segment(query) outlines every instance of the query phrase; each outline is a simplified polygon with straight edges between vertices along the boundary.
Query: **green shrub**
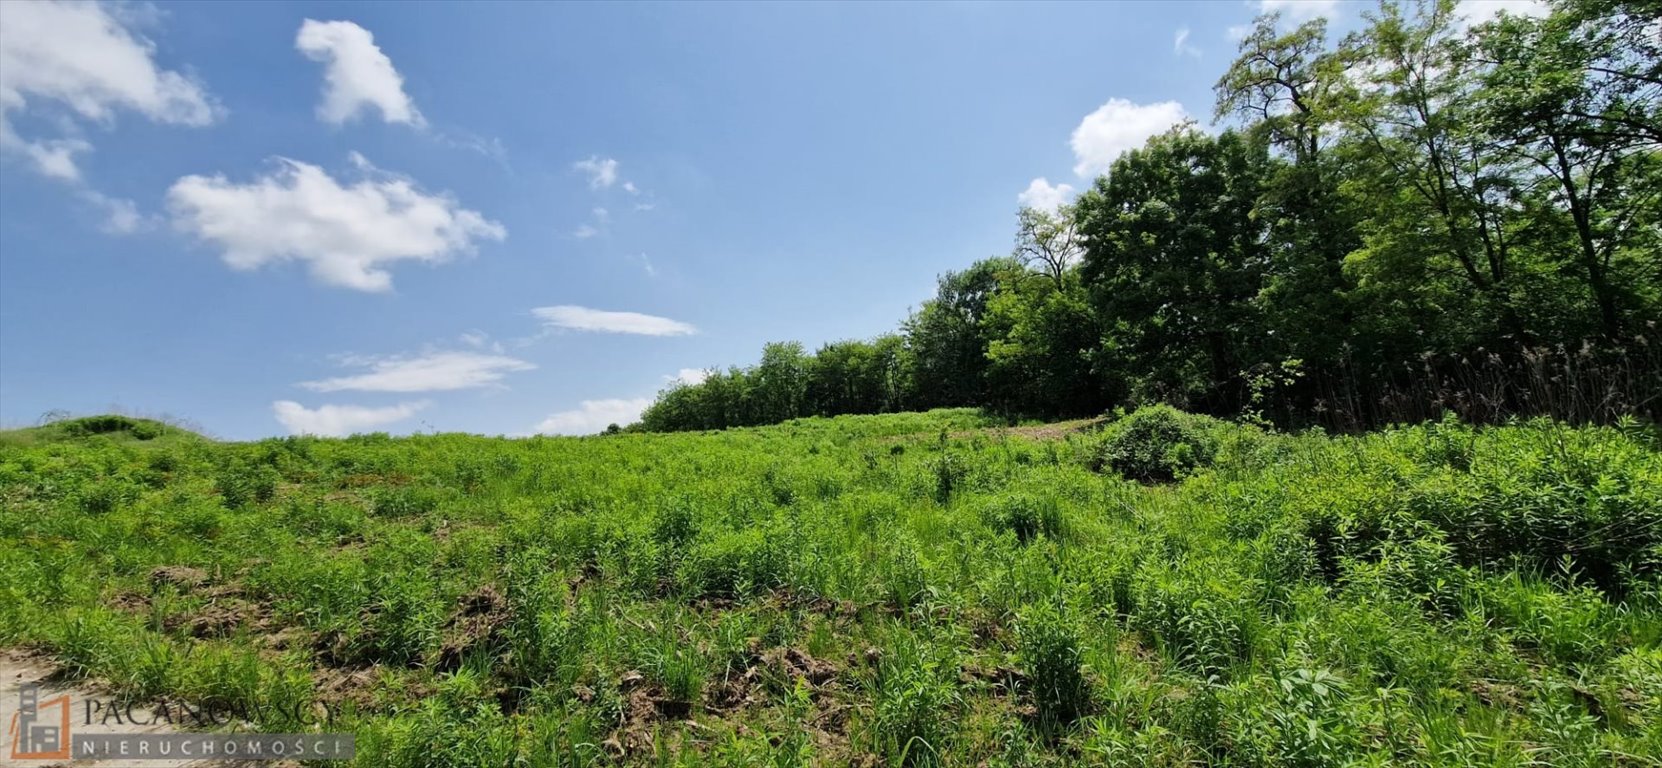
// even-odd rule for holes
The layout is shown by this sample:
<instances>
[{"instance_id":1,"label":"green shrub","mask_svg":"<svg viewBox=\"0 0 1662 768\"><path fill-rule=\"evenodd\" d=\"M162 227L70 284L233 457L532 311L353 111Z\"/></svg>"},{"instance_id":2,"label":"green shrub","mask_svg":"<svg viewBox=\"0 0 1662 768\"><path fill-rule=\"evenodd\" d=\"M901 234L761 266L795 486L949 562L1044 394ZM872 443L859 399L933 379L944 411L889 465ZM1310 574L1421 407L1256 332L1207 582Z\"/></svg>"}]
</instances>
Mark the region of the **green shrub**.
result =
<instances>
[{"instance_id":1,"label":"green shrub","mask_svg":"<svg viewBox=\"0 0 1662 768\"><path fill-rule=\"evenodd\" d=\"M1129 479L1145 482L1168 482L1180 478L1201 467L1210 466L1217 451L1218 439L1215 433L1220 423L1213 419L1184 413L1170 406L1156 405L1141 408L1104 428L1097 444L1094 462L1097 469L1110 469Z\"/></svg>"},{"instance_id":2,"label":"green shrub","mask_svg":"<svg viewBox=\"0 0 1662 768\"><path fill-rule=\"evenodd\" d=\"M130 483L118 478L105 478L83 486L76 495L76 502L80 510L88 514L97 515L108 514L123 505L131 503L138 498L138 489Z\"/></svg>"},{"instance_id":3,"label":"green shrub","mask_svg":"<svg viewBox=\"0 0 1662 768\"><path fill-rule=\"evenodd\" d=\"M64 434L74 437L97 435L134 430L141 423L125 416L111 415L101 415L59 422Z\"/></svg>"},{"instance_id":4,"label":"green shrub","mask_svg":"<svg viewBox=\"0 0 1662 768\"><path fill-rule=\"evenodd\" d=\"M704 535L689 547L678 571L679 582L694 597L736 597L756 594L784 585L789 567L789 560L784 541L772 531L761 526L741 531L730 531Z\"/></svg>"}]
</instances>

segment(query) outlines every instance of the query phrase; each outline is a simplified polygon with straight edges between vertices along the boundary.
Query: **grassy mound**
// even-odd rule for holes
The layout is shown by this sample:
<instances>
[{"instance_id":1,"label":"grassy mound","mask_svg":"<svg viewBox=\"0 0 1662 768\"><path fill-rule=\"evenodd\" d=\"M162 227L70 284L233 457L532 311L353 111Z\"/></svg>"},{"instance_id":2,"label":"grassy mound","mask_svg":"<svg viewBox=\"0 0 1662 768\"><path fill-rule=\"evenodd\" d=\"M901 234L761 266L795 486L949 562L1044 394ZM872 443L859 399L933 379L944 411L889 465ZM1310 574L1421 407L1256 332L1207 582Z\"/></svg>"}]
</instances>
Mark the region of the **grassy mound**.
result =
<instances>
[{"instance_id":1,"label":"grassy mound","mask_svg":"<svg viewBox=\"0 0 1662 768\"><path fill-rule=\"evenodd\" d=\"M163 444L175 441L204 440L200 434L159 420L111 414L57 420L37 427L0 431L0 444L19 445L97 438L126 442Z\"/></svg>"}]
</instances>

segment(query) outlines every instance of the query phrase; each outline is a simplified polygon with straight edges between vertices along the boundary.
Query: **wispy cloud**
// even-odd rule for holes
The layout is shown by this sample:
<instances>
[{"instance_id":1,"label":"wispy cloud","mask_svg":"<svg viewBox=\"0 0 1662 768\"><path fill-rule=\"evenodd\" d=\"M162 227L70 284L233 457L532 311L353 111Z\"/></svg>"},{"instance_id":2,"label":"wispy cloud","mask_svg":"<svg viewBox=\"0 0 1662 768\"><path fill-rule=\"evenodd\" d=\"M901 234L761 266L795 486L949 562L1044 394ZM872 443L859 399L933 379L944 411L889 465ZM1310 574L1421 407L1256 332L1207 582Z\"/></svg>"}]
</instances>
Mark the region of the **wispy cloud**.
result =
<instances>
[{"instance_id":1,"label":"wispy cloud","mask_svg":"<svg viewBox=\"0 0 1662 768\"><path fill-rule=\"evenodd\" d=\"M581 401L578 408L554 413L547 417L534 428L539 434L581 435L598 433L611 424L626 425L638 420L641 414L652 402L652 398L636 398L632 399L606 399Z\"/></svg>"},{"instance_id":2,"label":"wispy cloud","mask_svg":"<svg viewBox=\"0 0 1662 768\"><path fill-rule=\"evenodd\" d=\"M663 317L627 311L609 311L571 305L560 305L532 309L532 313L548 327L581 331L657 336L675 336L690 335L697 332L695 327L689 324Z\"/></svg>"},{"instance_id":3,"label":"wispy cloud","mask_svg":"<svg viewBox=\"0 0 1662 768\"><path fill-rule=\"evenodd\" d=\"M610 157L592 156L588 159L580 160L573 164L573 169L583 173L589 177L590 188L597 189L609 188L618 181L618 161Z\"/></svg>"},{"instance_id":4,"label":"wispy cloud","mask_svg":"<svg viewBox=\"0 0 1662 768\"><path fill-rule=\"evenodd\" d=\"M652 278L657 276L658 272L655 266L646 253L643 252L634 257L634 261L638 261L647 277Z\"/></svg>"},{"instance_id":5,"label":"wispy cloud","mask_svg":"<svg viewBox=\"0 0 1662 768\"><path fill-rule=\"evenodd\" d=\"M1018 195L1018 202L1021 206L1050 212L1054 212L1073 198L1075 190L1072 186L1064 183L1052 185L1045 177L1032 179L1028 188Z\"/></svg>"},{"instance_id":6,"label":"wispy cloud","mask_svg":"<svg viewBox=\"0 0 1662 768\"><path fill-rule=\"evenodd\" d=\"M1318 17L1332 19L1337 15L1341 5L1341 0L1259 0L1257 4L1260 13L1281 13L1288 19L1296 23L1310 20Z\"/></svg>"},{"instance_id":7,"label":"wispy cloud","mask_svg":"<svg viewBox=\"0 0 1662 768\"><path fill-rule=\"evenodd\" d=\"M85 183L77 159L95 149L81 134L81 120L109 125L119 112L136 112L157 123L204 127L216 121L223 111L196 80L177 72L160 69L155 62L155 46L132 29L133 13L112 12L112 7L95 3L47 2L0 2L0 153L19 157L44 176L70 185L81 199L105 215L104 230L121 234L138 230L147 222L131 200L108 196ZM23 113L54 118L68 135L50 138L29 138L15 131L10 118Z\"/></svg>"},{"instance_id":8,"label":"wispy cloud","mask_svg":"<svg viewBox=\"0 0 1662 768\"><path fill-rule=\"evenodd\" d=\"M391 424L407 419L431 404L426 401L409 402L380 408L351 405L324 405L310 409L294 401L283 400L272 402L273 416L292 434L308 434L334 437L343 436Z\"/></svg>"},{"instance_id":9,"label":"wispy cloud","mask_svg":"<svg viewBox=\"0 0 1662 768\"><path fill-rule=\"evenodd\" d=\"M368 373L303 382L299 385L316 392L357 391L413 393L420 392L445 391L495 386L509 373L536 369L534 364L508 356L465 351L431 352L417 356L367 357L349 356L341 360L349 367L368 368Z\"/></svg>"},{"instance_id":10,"label":"wispy cloud","mask_svg":"<svg viewBox=\"0 0 1662 768\"><path fill-rule=\"evenodd\" d=\"M682 385L693 385L700 384L708 378L710 372L706 369L683 368L673 375L665 375L664 379L669 383Z\"/></svg>"},{"instance_id":11,"label":"wispy cloud","mask_svg":"<svg viewBox=\"0 0 1662 768\"><path fill-rule=\"evenodd\" d=\"M1503 14L1526 17L1541 17L1549 12L1550 8L1544 0L1461 0L1456 6L1455 15L1461 27L1470 27L1490 21Z\"/></svg>"},{"instance_id":12,"label":"wispy cloud","mask_svg":"<svg viewBox=\"0 0 1662 768\"><path fill-rule=\"evenodd\" d=\"M1181 56L1185 55L1198 58L1202 53L1200 49L1189 42L1191 34L1190 28L1186 26L1180 28L1175 32L1173 49L1175 54Z\"/></svg>"}]
</instances>

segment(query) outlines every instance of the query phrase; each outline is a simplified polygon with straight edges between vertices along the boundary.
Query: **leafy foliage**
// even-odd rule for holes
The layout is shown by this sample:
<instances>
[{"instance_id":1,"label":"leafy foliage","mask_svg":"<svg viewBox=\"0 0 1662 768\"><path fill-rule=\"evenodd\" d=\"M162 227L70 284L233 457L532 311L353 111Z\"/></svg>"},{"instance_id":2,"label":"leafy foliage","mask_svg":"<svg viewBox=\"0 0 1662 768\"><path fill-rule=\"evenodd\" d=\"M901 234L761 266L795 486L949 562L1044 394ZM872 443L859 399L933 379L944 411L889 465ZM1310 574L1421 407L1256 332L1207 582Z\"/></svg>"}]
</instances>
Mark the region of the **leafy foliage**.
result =
<instances>
[{"instance_id":1,"label":"leafy foliage","mask_svg":"<svg viewBox=\"0 0 1662 768\"><path fill-rule=\"evenodd\" d=\"M645 431L674 431L772 423L801 416L977 405L1007 416L1080 416L1155 403L1285 427L1316 425L1350 431L1435 418L1448 409L1471 421L1498 422L1522 414L1610 424L1625 414L1662 415L1662 122L1662 59L1652 8L1623 0L1552 0L1545 15L1508 14L1471 26L1452 0L1385 0L1342 40L1332 41L1322 18L1291 26L1277 14L1262 15L1240 41L1239 55L1217 81L1217 117L1233 123L1214 135L1182 124L1124 153L1084 194L1054 210L1018 210L1013 252L941 276L936 294L901 324L900 335L828 345L811 357L769 344L761 364L665 391L642 418Z\"/></svg>"}]
</instances>

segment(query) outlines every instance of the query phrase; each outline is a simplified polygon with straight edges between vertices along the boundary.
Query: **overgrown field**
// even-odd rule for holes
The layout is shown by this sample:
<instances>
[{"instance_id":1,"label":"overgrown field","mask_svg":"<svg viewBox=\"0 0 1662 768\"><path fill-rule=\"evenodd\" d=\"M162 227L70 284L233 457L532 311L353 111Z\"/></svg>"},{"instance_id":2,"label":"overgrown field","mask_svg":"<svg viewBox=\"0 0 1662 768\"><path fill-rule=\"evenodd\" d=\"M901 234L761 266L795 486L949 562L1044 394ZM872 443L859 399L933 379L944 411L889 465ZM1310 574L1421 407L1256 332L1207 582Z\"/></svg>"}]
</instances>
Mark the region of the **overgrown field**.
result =
<instances>
[{"instance_id":1,"label":"overgrown field","mask_svg":"<svg viewBox=\"0 0 1662 768\"><path fill-rule=\"evenodd\" d=\"M357 733L361 765L821 764L1656 765L1662 755L1662 451L1652 428L1572 428L1544 421L1478 430L1447 421L1355 437L1274 434L1161 409L1074 428L999 429L972 410L808 420L726 433L511 439L448 435L217 443L135 421L0 434L0 646L33 649L140 700L169 699L238 707L262 730L291 730L297 706L336 712L331 729Z\"/></svg>"}]
</instances>

